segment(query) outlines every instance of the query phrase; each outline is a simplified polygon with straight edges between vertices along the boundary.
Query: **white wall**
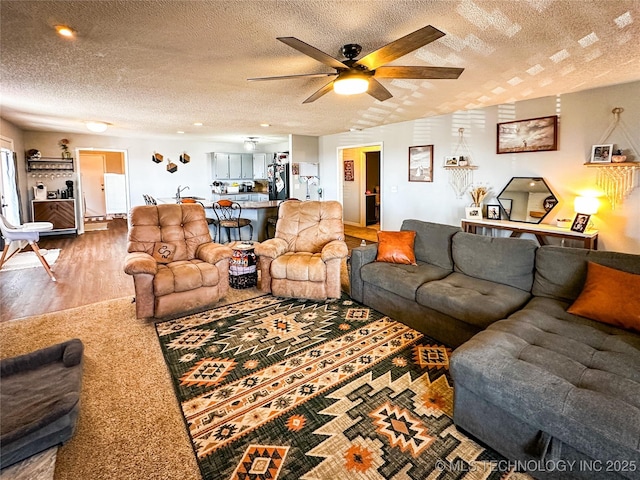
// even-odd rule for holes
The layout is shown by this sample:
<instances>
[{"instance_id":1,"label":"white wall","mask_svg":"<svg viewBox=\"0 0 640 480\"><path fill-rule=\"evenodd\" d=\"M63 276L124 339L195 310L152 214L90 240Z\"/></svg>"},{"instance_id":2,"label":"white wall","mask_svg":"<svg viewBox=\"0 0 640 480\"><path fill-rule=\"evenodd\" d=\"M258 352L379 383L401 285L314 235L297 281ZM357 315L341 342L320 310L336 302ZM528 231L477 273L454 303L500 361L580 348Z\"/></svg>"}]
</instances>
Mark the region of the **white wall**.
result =
<instances>
[{"instance_id":1,"label":"white wall","mask_svg":"<svg viewBox=\"0 0 640 480\"><path fill-rule=\"evenodd\" d=\"M319 163L319 137L315 136L290 135L290 156L289 161L291 170L291 164L296 163L308 163L315 164ZM290 196L302 200L306 199L307 186L306 183L301 183L299 175L293 175L290 169L290 177L291 181L290 190ZM318 191L319 185L309 184L310 200L318 200ZM322 182L322 176L318 181Z\"/></svg>"},{"instance_id":2,"label":"white wall","mask_svg":"<svg viewBox=\"0 0 640 480\"><path fill-rule=\"evenodd\" d=\"M513 176L543 176L560 201L544 223L554 223L556 218L574 217L573 199L588 190L595 190L596 169L584 167L593 145L600 143L613 119L611 111L614 107L624 107L621 118L636 145L640 145L640 81L627 84L461 112L372 128L357 132L350 132L320 137L320 172L325 190L325 199L342 199L340 171L337 157L339 148L382 142L382 198L381 227L386 230L398 230L404 218L409 218L458 225L470 200L468 194L458 200L449 184L447 173L442 167L445 155L467 155L456 148L459 142L458 128L464 128L464 137L471 153L471 162L479 167L474 173L474 183L488 184L493 192L483 203L497 203L495 197ZM599 213L593 217L596 228L600 229L599 249L640 254L640 188L636 188L626 200L613 211L607 198L601 196ZM547 116L559 114L558 151L496 155L496 123ZM434 183L408 182L408 146L434 144ZM618 127L605 143L619 144L624 150L631 147Z\"/></svg>"}]
</instances>

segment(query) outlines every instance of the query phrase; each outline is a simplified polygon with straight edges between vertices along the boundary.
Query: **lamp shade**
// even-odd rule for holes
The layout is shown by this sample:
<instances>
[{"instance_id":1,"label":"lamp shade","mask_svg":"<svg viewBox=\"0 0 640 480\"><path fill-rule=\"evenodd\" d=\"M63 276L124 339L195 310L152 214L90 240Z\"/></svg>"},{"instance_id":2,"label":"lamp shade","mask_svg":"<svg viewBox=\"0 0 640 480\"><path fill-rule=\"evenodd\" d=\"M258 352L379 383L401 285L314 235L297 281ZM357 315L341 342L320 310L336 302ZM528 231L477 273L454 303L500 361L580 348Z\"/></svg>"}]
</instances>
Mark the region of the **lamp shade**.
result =
<instances>
[{"instance_id":1,"label":"lamp shade","mask_svg":"<svg viewBox=\"0 0 640 480\"><path fill-rule=\"evenodd\" d=\"M574 209L576 213L588 215L593 215L597 213L599 205L598 199L594 197L579 196L575 198L574 203Z\"/></svg>"}]
</instances>

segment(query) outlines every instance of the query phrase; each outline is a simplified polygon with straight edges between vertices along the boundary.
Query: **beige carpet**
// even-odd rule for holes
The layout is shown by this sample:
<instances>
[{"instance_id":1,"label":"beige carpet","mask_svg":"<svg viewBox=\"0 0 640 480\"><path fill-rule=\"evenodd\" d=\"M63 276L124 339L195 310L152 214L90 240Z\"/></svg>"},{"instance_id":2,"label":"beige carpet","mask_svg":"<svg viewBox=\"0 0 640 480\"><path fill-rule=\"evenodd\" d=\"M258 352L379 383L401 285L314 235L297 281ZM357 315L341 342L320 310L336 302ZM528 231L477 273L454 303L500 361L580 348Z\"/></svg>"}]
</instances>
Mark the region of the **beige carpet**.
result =
<instances>
[{"instance_id":1,"label":"beige carpet","mask_svg":"<svg viewBox=\"0 0 640 480\"><path fill-rule=\"evenodd\" d=\"M85 346L83 383L80 414L77 430L73 438L58 451L55 472L55 480L99 479L104 480L174 479L187 480L201 478L162 354L153 324L135 319L135 305L131 303L131 296L63 311L0 323L0 356L4 358L25 353L75 337L80 338ZM223 304L238 301L261 294L257 289L230 290Z\"/></svg>"}]
</instances>

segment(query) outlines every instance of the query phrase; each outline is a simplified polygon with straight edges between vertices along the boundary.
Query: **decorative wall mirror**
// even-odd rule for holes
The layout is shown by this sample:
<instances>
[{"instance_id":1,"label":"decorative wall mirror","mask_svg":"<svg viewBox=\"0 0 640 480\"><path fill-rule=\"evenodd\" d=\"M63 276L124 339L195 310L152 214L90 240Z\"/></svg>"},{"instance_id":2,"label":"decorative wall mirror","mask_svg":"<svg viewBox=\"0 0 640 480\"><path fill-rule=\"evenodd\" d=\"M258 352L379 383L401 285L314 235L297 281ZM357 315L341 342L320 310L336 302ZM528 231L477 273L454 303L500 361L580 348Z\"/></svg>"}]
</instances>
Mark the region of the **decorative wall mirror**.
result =
<instances>
[{"instance_id":1,"label":"decorative wall mirror","mask_svg":"<svg viewBox=\"0 0 640 480\"><path fill-rule=\"evenodd\" d=\"M552 209L559 203L557 198L550 189L543 178L539 177L513 177L508 183L498 196L498 200L507 218L512 221L537 224L541 222Z\"/></svg>"}]
</instances>

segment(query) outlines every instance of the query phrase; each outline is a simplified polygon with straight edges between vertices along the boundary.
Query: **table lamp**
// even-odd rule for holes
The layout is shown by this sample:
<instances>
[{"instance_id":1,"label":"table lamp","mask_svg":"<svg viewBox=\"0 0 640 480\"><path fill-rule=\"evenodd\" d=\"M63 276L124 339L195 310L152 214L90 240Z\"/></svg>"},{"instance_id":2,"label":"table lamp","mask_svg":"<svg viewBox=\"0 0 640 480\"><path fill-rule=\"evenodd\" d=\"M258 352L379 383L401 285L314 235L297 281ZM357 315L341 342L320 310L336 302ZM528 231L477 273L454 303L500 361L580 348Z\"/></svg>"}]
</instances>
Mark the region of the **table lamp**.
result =
<instances>
[{"instance_id":1,"label":"table lamp","mask_svg":"<svg viewBox=\"0 0 640 480\"><path fill-rule=\"evenodd\" d=\"M590 215L594 215L598 212L599 203L598 199L594 197L579 196L574 199L574 210L577 214ZM593 223L590 219L586 229L593 228Z\"/></svg>"}]
</instances>

